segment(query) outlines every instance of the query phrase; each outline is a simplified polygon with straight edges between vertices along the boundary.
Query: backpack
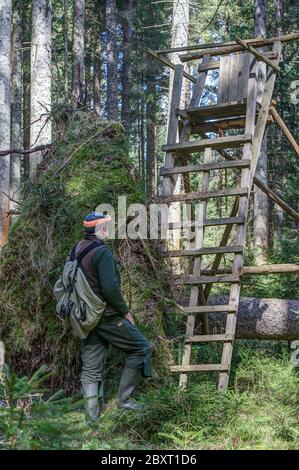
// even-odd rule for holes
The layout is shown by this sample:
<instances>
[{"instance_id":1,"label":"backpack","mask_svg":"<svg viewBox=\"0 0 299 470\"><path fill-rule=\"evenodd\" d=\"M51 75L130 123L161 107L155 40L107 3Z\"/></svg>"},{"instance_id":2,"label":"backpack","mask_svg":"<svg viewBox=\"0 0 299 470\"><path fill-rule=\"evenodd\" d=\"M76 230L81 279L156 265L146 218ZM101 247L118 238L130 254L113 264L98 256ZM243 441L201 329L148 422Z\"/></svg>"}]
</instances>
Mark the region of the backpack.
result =
<instances>
[{"instance_id":1,"label":"backpack","mask_svg":"<svg viewBox=\"0 0 299 470\"><path fill-rule=\"evenodd\" d=\"M62 275L56 282L53 291L55 297L57 301L56 308L56 313L59 318L63 320L68 318L75 334L81 339L85 339L91 330L93 330L100 320L106 307L106 302L102 301L92 290L85 276L81 263L83 259L90 251L96 247L106 247L102 242L95 241L85 248L79 256L75 256L77 244L74 246L70 255L70 260L65 263Z\"/></svg>"}]
</instances>

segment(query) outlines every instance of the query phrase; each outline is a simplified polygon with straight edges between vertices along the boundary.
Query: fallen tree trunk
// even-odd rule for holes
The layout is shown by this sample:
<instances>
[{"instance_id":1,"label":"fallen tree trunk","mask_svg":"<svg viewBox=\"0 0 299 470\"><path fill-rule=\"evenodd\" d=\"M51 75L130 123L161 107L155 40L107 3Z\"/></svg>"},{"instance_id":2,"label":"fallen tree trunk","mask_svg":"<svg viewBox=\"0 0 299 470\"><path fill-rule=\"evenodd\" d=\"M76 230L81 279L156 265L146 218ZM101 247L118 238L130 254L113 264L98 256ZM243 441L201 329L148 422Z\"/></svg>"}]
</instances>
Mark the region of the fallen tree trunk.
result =
<instances>
[{"instance_id":1,"label":"fallen tree trunk","mask_svg":"<svg viewBox=\"0 0 299 470\"><path fill-rule=\"evenodd\" d=\"M254 298L241 298L240 303L237 320L236 338L243 339L287 340L291 341L299 339L299 300L268 299ZM209 314L209 325L211 333L222 332L225 328L225 315L219 314ZM222 303L225 297L215 296L210 303ZM227 297L223 303L227 303Z\"/></svg>"},{"instance_id":2,"label":"fallen tree trunk","mask_svg":"<svg viewBox=\"0 0 299 470\"><path fill-rule=\"evenodd\" d=\"M237 320L236 339L243 339L278 340L284 340L291 341L299 339L299 300L268 299L254 298L241 298L240 303ZM210 334L220 334L225 332L226 315L219 313L211 313L209 316L209 328ZM228 297L224 296L214 296L210 298L209 304L228 304Z\"/></svg>"}]
</instances>

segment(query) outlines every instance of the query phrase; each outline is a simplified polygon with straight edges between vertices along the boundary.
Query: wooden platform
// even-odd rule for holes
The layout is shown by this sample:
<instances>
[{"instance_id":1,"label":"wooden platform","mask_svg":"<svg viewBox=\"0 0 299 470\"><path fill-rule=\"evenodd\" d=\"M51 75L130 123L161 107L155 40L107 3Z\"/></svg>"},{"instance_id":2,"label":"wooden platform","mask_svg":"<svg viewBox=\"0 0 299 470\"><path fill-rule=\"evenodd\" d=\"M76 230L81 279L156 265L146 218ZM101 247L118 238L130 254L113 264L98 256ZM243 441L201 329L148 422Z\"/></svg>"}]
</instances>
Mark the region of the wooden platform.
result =
<instances>
[{"instance_id":1,"label":"wooden platform","mask_svg":"<svg viewBox=\"0 0 299 470\"><path fill-rule=\"evenodd\" d=\"M252 143L252 134L245 134L243 135L238 135L225 137L206 139L173 144L163 146L162 149L167 152L175 153L187 156L192 153L204 151L207 148L218 150L239 147L247 143Z\"/></svg>"},{"instance_id":2,"label":"wooden platform","mask_svg":"<svg viewBox=\"0 0 299 470\"><path fill-rule=\"evenodd\" d=\"M207 122L207 121L218 120L221 118L231 118L243 116L246 114L247 102L232 102L228 103L225 103L207 106L199 107L188 111L180 109L176 110L177 115L184 119L186 118L190 120L193 124Z\"/></svg>"}]
</instances>

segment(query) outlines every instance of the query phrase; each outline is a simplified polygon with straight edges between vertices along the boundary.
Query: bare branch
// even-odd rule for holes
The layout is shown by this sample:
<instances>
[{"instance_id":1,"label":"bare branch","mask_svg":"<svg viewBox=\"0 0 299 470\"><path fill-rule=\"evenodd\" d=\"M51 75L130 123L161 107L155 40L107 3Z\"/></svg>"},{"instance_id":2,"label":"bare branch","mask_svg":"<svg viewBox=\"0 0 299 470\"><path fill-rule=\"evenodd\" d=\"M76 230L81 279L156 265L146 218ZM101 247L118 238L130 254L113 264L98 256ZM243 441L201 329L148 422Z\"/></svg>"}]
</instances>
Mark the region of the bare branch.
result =
<instances>
[{"instance_id":1,"label":"bare branch","mask_svg":"<svg viewBox=\"0 0 299 470\"><path fill-rule=\"evenodd\" d=\"M14 154L27 155L38 151L47 150L52 148L52 144L44 144L46 145L42 145L28 149L24 150L16 149L10 149L2 151L0 151L0 157L5 156L10 154Z\"/></svg>"}]
</instances>

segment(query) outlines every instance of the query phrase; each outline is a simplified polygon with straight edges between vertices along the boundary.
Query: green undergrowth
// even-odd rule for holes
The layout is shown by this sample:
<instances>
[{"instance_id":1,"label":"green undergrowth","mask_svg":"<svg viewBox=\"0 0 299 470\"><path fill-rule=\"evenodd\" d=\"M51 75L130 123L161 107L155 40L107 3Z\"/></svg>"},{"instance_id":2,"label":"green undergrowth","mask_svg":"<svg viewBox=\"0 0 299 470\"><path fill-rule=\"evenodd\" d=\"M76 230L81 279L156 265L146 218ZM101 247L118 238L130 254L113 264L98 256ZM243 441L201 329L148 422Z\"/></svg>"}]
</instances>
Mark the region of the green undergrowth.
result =
<instances>
[{"instance_id":1,"label":"green undergrowth","mask_svg":"<svg viewBox=\"0 0 299 470\"><path fill-rule=\"evenodd\" d=\"M82 403L65 399L59 394L47 398L45 402L41 402L34 389L36 380L9 378L6 385L6 391L12 390L11 396L19 400L14 402L10 399L9 408L3 408L6 396L2 394L2 411L0 407L0 444L2 448L69 449L127 450L134 449L171 449L175 450L192 449L220 449L224 450L239 449L299 449L299 371L292 366L287 348L283 344L265 343L253 344L248 341L237 341L231 378L230 389L225 393L216 391L215 381L206 375L191 374L186 390L179 390L177 375L165 374L148 381L139 388L136 399L144 405L143 412L120 411L116 405L116 389L107 396L105 409L98 423L91 427L86 424Z\"/></svg>"},{"instance_id":2,"label":"green undergrowth","mask_svg":"<svg viewBox=\"0 0 299 470\"><path fill-rule=\"evenodd\" d=\"M198 375L189 381L186 391L179 391L177 378L166 377L159 382L148 384L139 399L145 406L144 412L137 414L117 411L113 400L109 402L98 428L90 439L90 432L86 432L83 444L78 442L79 448L92 449L128 449L132 448L155 449L299 449L299 428L298 424L299 400L298 392L299 376L290 363L288 353L283 350L275 359L267 350L255 352L254 349L240 343L236 348L238 359L234 366L231 390L226 393L218 393L212 381L206 378L198 379Z\"/></svg>"}]
</instances>

